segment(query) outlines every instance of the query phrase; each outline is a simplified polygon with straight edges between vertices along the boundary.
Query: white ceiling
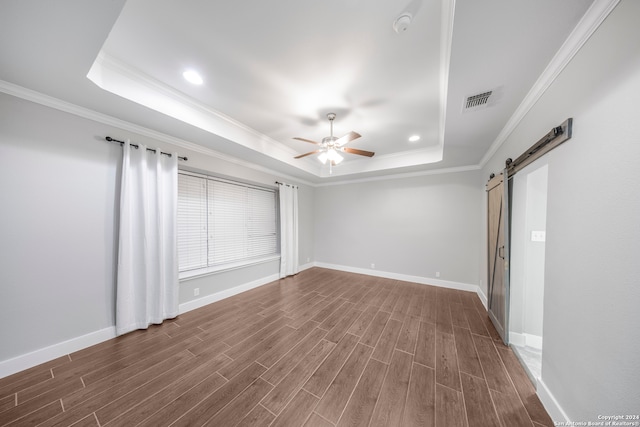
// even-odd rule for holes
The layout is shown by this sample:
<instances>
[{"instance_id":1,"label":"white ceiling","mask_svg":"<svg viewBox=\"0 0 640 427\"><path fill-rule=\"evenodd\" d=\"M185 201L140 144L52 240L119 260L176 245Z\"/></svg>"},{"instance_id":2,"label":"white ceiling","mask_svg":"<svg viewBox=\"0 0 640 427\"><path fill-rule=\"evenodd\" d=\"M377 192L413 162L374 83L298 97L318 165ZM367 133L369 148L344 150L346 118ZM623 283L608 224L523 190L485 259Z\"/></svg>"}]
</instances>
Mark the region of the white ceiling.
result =
<instances>
[{"instance_id":1,"label":"white ceiling","mask_svg":"<svg viewBox=\"0 0 640 427\"><path fill-rule=\"evenodd\" d=\"M196 0L114 0L107 2L24 0L4 0L0 5L0 89L10 93L29 90L183 140L313 183L397 173L476 167L499 136L578 23L594 0L455 0L409 0L402 2L383 0L268 1ZM312 156L297 160L292 157L318 148L314 145L291 139L299 136L318 141L330 133L326 113L335 112L334 132L337 137L353 130L363 135L348 146L377 153L372 159L345 153L345 161L331 170ZM494 91L487 108L463 113L465 97L490 90ZM413 16L409 30L398 35L392 28L394 20L407 11ZM204 85L194 86L184 80L181 73L189 67L202 73ZM420 134L419 142L408 142L409 135Z\"/></svg>"}]
</instances>

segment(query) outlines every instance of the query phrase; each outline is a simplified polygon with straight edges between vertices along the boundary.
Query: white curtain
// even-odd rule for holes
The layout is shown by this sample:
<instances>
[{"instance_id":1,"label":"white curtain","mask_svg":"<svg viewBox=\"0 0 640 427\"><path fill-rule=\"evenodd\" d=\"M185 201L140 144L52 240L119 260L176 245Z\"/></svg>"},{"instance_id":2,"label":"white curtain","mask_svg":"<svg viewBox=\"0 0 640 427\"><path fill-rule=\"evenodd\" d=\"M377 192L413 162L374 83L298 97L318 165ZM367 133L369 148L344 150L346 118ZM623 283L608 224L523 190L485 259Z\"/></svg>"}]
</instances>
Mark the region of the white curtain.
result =
<instances>
[{"instance_id":1,"label":"white curtain","mask_svg":"<svg viewBox=\"0 0 640 427\"><path fill-rule=\"evenodd\" d=\"M298 257L298 189L294 186L279 183L280 231L281 260L280 267L280 279L288 276L297 274L299 272Z\"/></svg>"},{"instance_id":2,"label":"white curtain","mask_svg":"<svg viewBox=\"0 0 640 427\"><path fill-rule=\"evenodd\" d=\"M124 153L123 157L120 208L120 220L116 307L116 331L119 335L138 329L145 329L151 324L162 323L163 319L173 318L178 315L178 272L176 234L177 198L177 154L173 153L170 157L161 154L160 150L148 151L144 145L140 144L138 149L131 147L128 140L123 147Z\"/></svg>"}]
</instances>

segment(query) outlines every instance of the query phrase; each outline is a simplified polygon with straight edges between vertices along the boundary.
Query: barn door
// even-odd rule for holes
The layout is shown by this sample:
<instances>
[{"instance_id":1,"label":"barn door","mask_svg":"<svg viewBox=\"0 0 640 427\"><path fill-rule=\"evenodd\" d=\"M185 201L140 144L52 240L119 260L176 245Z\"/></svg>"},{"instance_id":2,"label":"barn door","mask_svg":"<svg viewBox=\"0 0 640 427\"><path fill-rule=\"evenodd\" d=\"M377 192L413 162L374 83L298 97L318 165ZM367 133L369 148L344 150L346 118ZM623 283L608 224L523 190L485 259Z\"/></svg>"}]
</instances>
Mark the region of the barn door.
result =
<instances>
[{"instance_id":1,"label":"barn door","mask_svg":"<svg viewBox=\"0 0 640 427\"><path fill-rule=\"evenodd\" d=\"M508 272L509 260L508 236L509 228L509 212L508 205L509 187L506 172L492 178L487 184L488 202L488 259L488 314L493 323L504 342L508 345L508 305L509 301L508 284L509 276Z\"/></svg>"}]
</instances>

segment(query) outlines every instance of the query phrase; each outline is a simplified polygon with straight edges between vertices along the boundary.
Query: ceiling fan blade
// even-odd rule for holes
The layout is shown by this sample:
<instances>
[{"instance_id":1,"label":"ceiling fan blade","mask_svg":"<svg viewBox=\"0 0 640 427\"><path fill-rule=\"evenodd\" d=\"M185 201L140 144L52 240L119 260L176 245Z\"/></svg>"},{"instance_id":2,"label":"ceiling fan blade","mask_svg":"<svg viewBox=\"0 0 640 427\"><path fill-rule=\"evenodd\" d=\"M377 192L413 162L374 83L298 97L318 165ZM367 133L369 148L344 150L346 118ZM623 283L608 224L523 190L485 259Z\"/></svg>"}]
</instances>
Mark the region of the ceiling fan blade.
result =
<instances>
[{"instance_id":1,"label":"ceiling fan blade","mask_svg":"<svg viewBox=\"0 0 640 427\"><path fill-rule=\"evenodd\" d=\"M297 159L301 158L318 153L322 151L323 150L316 150L314 151L299 155L293 158Z\"/></svg>"},{"instance_id":2,"label":"ceiling fan blade","mask_svg":"<svg viewBox=\"0 0 640 427\"><path fill-rule=\"evenodd\" d=\"M294 137L293 139L302 141L318 145L321 145L321 143L311 140L303 138L298 137Z\"/></svg>"},{"instance_id":3,"label":"ceiling fan blade","mask_svg":"<svg viewBox=\"0 0 640 427\"><path fill-rule=\"evenodd\" d=\"M361 135L356 132L352 131L335 141L335 145L340 146L344 145L351 141L361 137Z\"/></svg>"},{"instance_id":4,"label":"ceiling fan blade","mask_svg":"<svg viewBox=\"0 0 640 427\"><path fill-rule=\"evenodd\" d=\"M348 147L344 147L341 149L345 152L364 156L371 157L375 154L374 152L363 150Z\"/></svg>"}]
</instances>

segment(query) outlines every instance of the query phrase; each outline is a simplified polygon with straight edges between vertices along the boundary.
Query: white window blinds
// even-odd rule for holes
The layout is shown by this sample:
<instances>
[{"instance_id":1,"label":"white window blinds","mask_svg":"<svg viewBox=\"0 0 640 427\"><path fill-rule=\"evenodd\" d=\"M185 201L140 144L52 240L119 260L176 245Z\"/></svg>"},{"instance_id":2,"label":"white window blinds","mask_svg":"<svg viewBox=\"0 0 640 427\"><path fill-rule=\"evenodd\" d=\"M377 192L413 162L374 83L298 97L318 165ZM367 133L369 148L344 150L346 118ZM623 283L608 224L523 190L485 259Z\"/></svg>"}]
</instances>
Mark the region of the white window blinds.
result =
<instances>
[{"instance_id":1,"label":"white window blinds","mask_svg":"<svg viewBox=\"0 0 640 427\"><path fill-rule=\"evenodd\" d=\"M179 173L178 221L178 240L179 270L184 271L226 265L277 254L277 218L275 190L250 186L245 184L219 180L209 177L202 177Z\"/></svg>"},{"instance_id":2,"label":"white window blinds","mask_svg":"<svg viewBox=\"0 0 640 427\"><path fill-rule=\"evenodd\" d=\"M206 180L188 175L178 174L177 240L179 259L179 271L184 271L207 267L207 227Z\"/></svg>"}]
</instances>

